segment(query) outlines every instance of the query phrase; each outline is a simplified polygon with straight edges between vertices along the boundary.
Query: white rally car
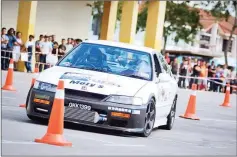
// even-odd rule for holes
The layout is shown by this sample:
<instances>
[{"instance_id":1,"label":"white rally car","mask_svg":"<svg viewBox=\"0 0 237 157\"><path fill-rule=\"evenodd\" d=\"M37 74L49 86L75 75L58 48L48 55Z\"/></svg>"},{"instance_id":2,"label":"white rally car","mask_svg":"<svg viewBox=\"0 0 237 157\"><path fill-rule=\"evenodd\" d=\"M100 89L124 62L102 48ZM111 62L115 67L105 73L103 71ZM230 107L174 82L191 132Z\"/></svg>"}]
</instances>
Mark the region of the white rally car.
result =
<instances>
[{"instance_id":1,"label":"white rally car","mask_svg":"<svg viewBox=\"0 0 237 157\"><path fill-rule=\"evenodd\" d=\"M38 120L44 118L48 119L51 111L55 94L57 84L60 79L64 80L65 86L65 105L64 121L71 122L87 125L130 132L138 133L145 137L149 136L153 128L161 126L169 131L172 127L174 122L176 109L177 92L178 88L177 83L171 72L170 68L161 54L154 49L117 42L97 40L99 41L86 41L74 48L69 52L53 67L41 72L37 78L35 83L29 91L26 102L26 108L27 116L33 120Z\"/></svg>"}]
</instances>

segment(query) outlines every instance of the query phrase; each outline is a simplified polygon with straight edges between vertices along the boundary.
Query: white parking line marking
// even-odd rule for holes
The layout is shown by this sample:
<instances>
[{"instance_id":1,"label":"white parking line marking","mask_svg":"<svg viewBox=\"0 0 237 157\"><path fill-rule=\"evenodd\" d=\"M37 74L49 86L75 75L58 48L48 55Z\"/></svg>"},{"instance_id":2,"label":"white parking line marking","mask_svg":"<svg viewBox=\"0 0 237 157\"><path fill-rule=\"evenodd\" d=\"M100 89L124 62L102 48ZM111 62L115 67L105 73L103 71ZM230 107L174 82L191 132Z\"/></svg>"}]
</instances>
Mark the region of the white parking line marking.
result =
<instances>
[{"instance_id":1,"label":"white parking line marking","mask_svg":"<svg viewBox=\"0 0 237 157\"><path fill-rule=\"evenodd\" d=\"M2 140L2 144L39 144L41 143L37 143L32 141L12 141L6 140Z\"/></svg>"}]
</instances>

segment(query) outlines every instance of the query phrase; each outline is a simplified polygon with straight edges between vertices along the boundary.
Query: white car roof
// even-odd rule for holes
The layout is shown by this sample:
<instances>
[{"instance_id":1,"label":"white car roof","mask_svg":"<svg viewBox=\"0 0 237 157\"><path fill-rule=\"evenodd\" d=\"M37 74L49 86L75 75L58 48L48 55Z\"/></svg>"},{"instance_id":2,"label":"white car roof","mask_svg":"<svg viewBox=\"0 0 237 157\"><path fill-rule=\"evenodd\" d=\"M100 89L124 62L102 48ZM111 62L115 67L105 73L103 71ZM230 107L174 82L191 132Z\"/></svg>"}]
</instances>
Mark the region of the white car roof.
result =
<instances>
[{"instance_id":1,"label":"white car roof","mask_svg":"<svg viewBox=\"0 0 237 157\"><path fill-rule=\"evenodd\" d=\"M125 43L113 41L101 40L86 40L82 42L84 43L88 43L97 44L111 46L119 47L129 49L140 51L146 52L150 54L154 54L154 51L158 52L157 51L157 50L147 47L143 46L140 46L138 45Z\"/></svg>"}]
</instances>

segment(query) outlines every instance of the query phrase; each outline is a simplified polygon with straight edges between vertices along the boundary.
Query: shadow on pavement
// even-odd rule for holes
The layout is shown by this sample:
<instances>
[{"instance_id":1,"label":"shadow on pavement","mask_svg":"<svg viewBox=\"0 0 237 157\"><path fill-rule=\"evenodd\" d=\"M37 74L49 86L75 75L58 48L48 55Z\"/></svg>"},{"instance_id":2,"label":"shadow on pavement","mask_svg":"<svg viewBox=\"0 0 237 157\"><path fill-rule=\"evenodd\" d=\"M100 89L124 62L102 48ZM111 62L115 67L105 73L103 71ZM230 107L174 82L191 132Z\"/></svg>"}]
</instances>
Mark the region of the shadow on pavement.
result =
<instances>
[{"instance_id":1,"label":"shadow on pavement","mask_svg":"<svg viewBox=\"0 0 237 157\"><path fill-rule=\"evenodd\" d=\"M67 122L64 123L64 128L68 129L81 131L94 133L101 134L116 136L127 137L140 137L135 134L129 133L120 131L107 129L95 127L83 125L82 124L78 124ZM11 114L6 113L2 113L2 119L5 119L18 122L31 124L44 125L48 125L48 121L43 119L44 120L33 120L29 119L25 113L20 111L21 112L11 112Z\"/></svg>"}]
</instances>

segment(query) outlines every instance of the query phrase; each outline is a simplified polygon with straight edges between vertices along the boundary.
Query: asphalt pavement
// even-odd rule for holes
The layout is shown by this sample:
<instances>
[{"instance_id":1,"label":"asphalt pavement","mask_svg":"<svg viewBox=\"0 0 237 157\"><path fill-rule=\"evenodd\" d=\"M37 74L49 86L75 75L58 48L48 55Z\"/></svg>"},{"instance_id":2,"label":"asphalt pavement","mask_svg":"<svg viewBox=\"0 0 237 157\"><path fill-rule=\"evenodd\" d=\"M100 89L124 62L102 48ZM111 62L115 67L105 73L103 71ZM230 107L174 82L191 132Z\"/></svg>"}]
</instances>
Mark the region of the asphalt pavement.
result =
<instances>
[{"instance_id":1,"label":"asphalt pavement","mask_svg":"<svg viewBox=\"0 0 237 157\"><path fill-rule=\"evenodd\" d=\"M232 106L228 108L218 106L224 101L224 93L218 93L199 91L197 93L197 100L196 113L200 121L182 119L177 117L185 112L188 101L191 91L180 89L178 100L176 117L174 128L170 131L158 129L154 130L148 138L141 137L116 131L112 131L108 130L67 123L64 130L64 137L74 145L71 147L62 147L36 143L34 141L35 138L41 138L46 132L47 128L47 124L41 123L36 123L28 119L24 108L19 107L20 104L24 104L31 82L32 74L14 72L14 86L17 90L17 92L2 91L1 97L2 113L1 111L2 121L2 155L19 155L23 156L28 155L236 155L236 95L231 95L230 101ZM2 87L5 82L6 75L6 71L2 71Z\"/></svg>"}]
</instances>

